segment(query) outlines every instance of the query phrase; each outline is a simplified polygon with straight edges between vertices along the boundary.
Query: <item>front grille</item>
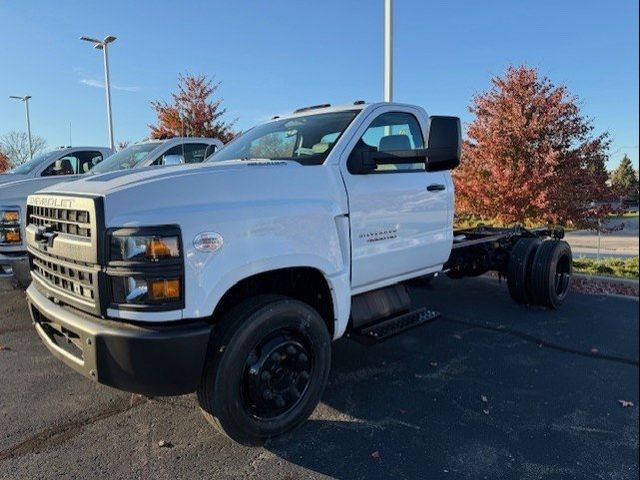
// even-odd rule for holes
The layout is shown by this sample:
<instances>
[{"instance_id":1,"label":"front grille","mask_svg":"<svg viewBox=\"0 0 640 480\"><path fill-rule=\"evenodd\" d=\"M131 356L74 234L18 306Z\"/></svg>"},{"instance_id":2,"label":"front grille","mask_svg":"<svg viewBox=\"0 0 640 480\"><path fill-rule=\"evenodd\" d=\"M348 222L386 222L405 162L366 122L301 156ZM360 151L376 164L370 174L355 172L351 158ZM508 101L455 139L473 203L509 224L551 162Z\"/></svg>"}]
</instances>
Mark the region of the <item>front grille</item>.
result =
<instances>
[{"instance_id":1,"label":"front grille","mask_svg":"<svg viewBox=\"0 0 640 480\"><path fill-rule=\"evenodd\" d=\"M29 211L29 223L39 226L50 226L52 231L89 238L91 237L91 222L90 213L85 210L80 210L60 208L36 206L30 206Z\"/></svg>"},{"instance_id":2,"label":"front grille","mask_svg":"<svg viewBox=\"0 0 640 480\"><path fill-rule=\"evenodd\" d=\"M56 290L62 291L70 296L93 306L96 306L97 283L97 273L89 267L80 265L73 264L39 253L37 254L32 251L32 270L39 278L42 282Z\"/></svg>"}]
</instances>

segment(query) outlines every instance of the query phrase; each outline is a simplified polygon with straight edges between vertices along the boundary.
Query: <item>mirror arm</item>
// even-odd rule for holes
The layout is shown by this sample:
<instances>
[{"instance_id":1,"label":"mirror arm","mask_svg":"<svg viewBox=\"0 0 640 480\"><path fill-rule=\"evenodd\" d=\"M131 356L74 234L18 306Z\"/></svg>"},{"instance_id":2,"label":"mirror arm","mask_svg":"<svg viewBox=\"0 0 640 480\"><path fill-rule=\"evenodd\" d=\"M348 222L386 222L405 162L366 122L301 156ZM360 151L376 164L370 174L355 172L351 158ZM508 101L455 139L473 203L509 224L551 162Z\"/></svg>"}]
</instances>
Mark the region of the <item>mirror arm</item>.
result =
<instances>
[{"instance_id":1,"label":"mirror arm","mask_svg":"<svg viewBox=\"0 0 640 480\"><path fill-rule=\"evenodd\" d=\"M373 166L378 165L401 164L409 164L421 162L425 162L427 157L429 154L429 149L416 149L414 150L401 150L386 152L362 152L363 160L372 162Z\"/></svg>"}]
</instances>

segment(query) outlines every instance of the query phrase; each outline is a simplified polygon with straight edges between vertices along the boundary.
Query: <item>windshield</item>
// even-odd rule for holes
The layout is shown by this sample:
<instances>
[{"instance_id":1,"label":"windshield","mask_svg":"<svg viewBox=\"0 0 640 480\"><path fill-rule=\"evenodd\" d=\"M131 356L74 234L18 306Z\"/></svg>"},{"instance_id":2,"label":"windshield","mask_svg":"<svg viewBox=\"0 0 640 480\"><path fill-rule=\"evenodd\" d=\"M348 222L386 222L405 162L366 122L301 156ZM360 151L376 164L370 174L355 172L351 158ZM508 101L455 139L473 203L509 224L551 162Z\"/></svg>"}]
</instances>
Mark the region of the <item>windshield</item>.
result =
<instances>
[{"instance_id":1,"label":"windshield","mask_svg":"<svg viewBox=\"0 0 640 480\"><path fill-rule=\"evenodd\" d=\"M236 139L208 160L213 162L237 159L268 159L293 160L305 165L319 165L323 163L338 139L360 110L354 110L303 116L271 122L255 127Z\"/></svg>"},{"instance_id":2,"label":"windshield","mask_svg":"<svg viewBox=\"0 0 640 480\"><path fill-rule=\"evenodd\" d=\"M162 144L158 142L146 142L132 145L112 155L96 166L90 172L94 174L98 174L122 170L133 168L146 159L149 153Z\"/></svg>"},{"instance_id":3,"label":"windshield","mask_svg":"<svg viewBox=\"0 0 640 480\"><path fill-rule=\"evenodd\" d=\"M5 173L12 174L27 174L29 173L42 163L46 161L55 156L56 151L49 151L39 155L28 161L8 171Z\"/></svg>"}]
</instances>

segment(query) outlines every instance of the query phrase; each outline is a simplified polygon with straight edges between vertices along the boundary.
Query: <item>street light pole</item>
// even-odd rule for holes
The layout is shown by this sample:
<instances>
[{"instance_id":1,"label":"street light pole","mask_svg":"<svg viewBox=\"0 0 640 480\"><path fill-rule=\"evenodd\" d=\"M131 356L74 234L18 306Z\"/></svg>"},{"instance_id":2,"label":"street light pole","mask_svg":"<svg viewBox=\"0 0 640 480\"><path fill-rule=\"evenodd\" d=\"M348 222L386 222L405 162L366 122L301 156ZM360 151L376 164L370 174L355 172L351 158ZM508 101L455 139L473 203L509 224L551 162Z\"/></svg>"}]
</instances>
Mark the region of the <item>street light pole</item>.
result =
<instances>
[{"instance_id":1,"label":"street light pole","mask_svg":"<svg viewBox=\"0 0 640 480\"><path fill-rule=\"evenodd\" d=\"M393 0L385 0L384 9L385 16L384 21L384 101L389 102L393 101Z\"/></svg>"},{"instance_id":2,"label":"street light pole","mask_svg":"<svg viewBox=\"0 0 640 480\"><path fill-rule=\"evenodd\" d=\"M29 154L30 160L33 156L32 140L30 123L29 104L29 99L32 97L28 95L26 96L10 96L10 98L19 100L25 102L25 108L27 128L28 135L29 149Z\"/></svg>"},{"instance_id":3,"label":"street light pole","mask_svg":"<svg viewBox=\"0 0 640 480\"><path fill-rule=\"evenodd\" d=\"M106 103L107 105L107 115L108 131L110 148L113 149L115 148L113 133L112 110L111 105L111 91L108 54L108 45L117 39L113 36L108 36L103 40L99 40L88 37L81 37L81 40L93 43L95 48L103 51L103 55L105 76Z\"/></svg>"},{"instance_id":4,"label":"street light pole","mask_svg":"<svg viewBox=\"0 0 640 480\"><path fill-rule=\"evenodd\" d=\"M106 95L107 109L107 116L110 148L113 149L115 148L114 142L113 131L112 113L111 102L111 94L110 75L109 71L108 48L108 42L105 41L103 48L103 52L105 76Z\"/></svg>"}]
</instances>

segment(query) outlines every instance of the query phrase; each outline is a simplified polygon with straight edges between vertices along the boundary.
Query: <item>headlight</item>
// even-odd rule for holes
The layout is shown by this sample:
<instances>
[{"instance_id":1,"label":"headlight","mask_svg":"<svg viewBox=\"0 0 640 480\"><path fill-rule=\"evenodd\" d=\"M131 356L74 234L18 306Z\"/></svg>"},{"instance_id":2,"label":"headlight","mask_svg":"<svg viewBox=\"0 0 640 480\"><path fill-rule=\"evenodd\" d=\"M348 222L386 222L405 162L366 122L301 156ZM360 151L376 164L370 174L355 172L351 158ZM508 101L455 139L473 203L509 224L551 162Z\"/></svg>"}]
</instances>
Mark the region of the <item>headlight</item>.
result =
<instances>
[{"instance_id":1,"label":"headlight","mask_svg":"<svg viewBox=\"0 0 640 480\"><path fill-rule=\"evenodd\" d=\"M149 235L125 235L118 233L114 233L111 237L111 250L110 261L138 262L160 262L166 260L176 259L181 256L180 243L180 239L178 235L153 234Z\"/></svg>"},{"instance_id":2,"label":"headlight","mask_svg":"<svg viewBox=\"0 0 640 480\"><path fill-rule=\"evenodd\" d=\"M109 247L107 273L110 277L111 301L114 307L121 309L146 310L174 310L184 307L184 265L181 235L179 226L159 226L157 227L125 228L113 230L108 233L108 243Z\"/></svg>"},{"instance_id":3,"label":"headlight","mask_svg":"<svg viewBox=\"0 0 640 480\"><path fill-rule=\"evenodd\" d=\"M20 223L20 210L16 207L12 207L8 208L0 208L0 244L5 245L19 244L21 242Z\"/></svg>"},{"instance_id":4,"label":"headlight","mask_svg":"<svg viewBox=\"0 0 640 480\"><path fill-rule=\"evenodd\" d=\"M118 304L143 305L155 305L179 302L181 298L181 280L179 277L171 278L146 278L142 276L136 275L135 276L117 277L112 278L113 301Z\"/></svg>"}]
</instances>

